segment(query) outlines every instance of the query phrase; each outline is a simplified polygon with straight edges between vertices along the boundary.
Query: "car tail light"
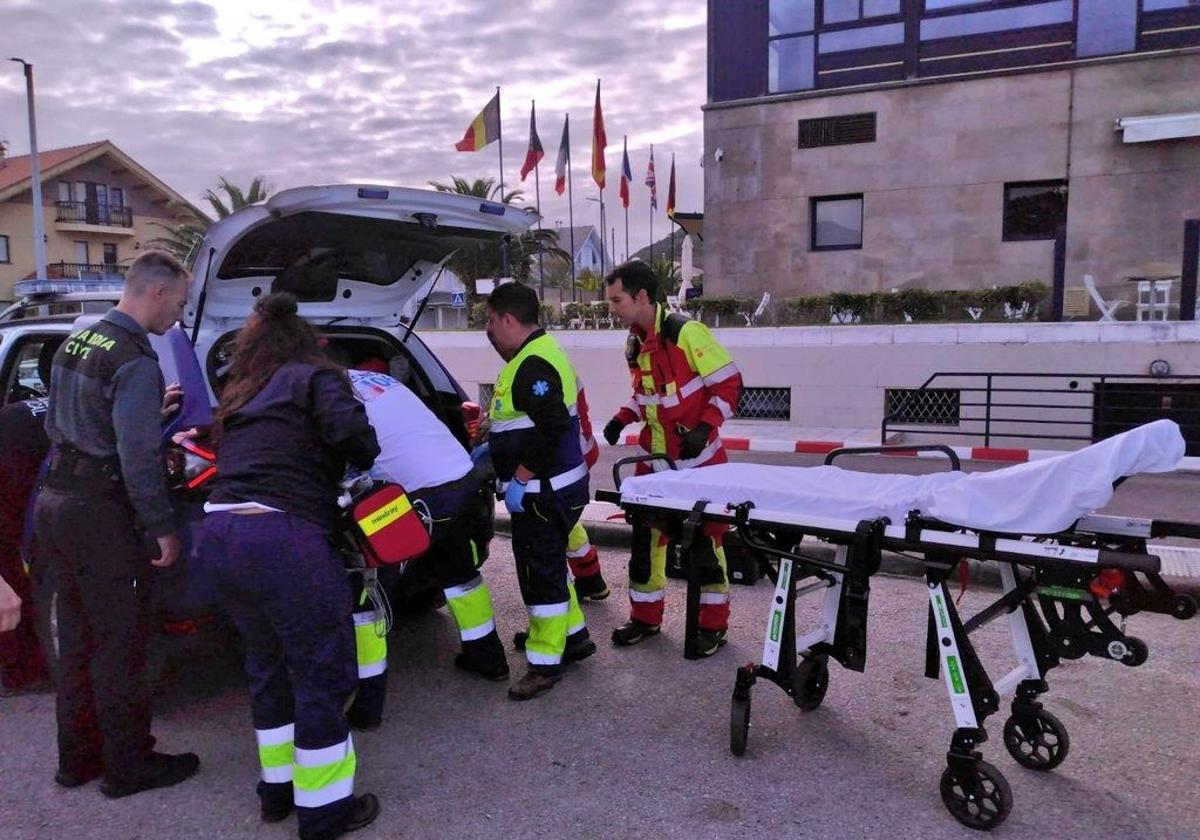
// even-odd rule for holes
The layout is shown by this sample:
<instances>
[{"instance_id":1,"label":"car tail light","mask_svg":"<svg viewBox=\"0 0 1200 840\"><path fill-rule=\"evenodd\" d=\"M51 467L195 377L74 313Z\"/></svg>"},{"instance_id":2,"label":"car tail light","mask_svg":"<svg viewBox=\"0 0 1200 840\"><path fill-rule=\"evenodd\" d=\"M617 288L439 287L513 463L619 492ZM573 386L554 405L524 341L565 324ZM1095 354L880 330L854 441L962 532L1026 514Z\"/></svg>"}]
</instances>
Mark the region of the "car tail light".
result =
<instances>
[{"instance_id":1,"label":"car tail light","mask_svg":"<svg viewBox=\"0 0 1200 840\"><path fill-rule=\"evenodd\" d=\"M461 404L461 408L464 422L468 433L470 443L473 446L479 443L480 431L483 414L482 408L479 404L472 402L466 401Z\"/></svg>"}]
</instances>

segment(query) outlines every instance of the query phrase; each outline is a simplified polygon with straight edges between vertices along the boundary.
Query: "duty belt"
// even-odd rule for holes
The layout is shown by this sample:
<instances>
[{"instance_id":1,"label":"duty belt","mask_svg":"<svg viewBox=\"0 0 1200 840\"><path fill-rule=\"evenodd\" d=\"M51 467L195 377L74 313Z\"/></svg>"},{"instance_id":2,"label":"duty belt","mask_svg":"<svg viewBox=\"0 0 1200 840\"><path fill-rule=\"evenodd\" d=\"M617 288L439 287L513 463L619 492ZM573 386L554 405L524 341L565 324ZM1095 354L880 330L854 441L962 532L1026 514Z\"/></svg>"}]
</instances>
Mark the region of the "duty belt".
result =
<instances>
[{"instance_id":1,"label":"duty belt","mask_svg":"<svg viewBox=\"0 0 1200 840\"><path fill-rule=\"evenodd\" d=\"M71 490L105 491L122 482L119 460L114 457L96 457L69 446L60 446L50 456L46 479L48 484L56 489Z\"/></svg>"},{"instance_id":2,"label":"duty belt","mask_svg":"<svg viewBox=\"0 0 1200 840\"><path fill-rule=\"evenodd\" d=\"M572 469L551 477L549 483L551 489L557 490L570 485L588 476L588 466L584 463ZM533 494L541 492L543 483L536 478L526 483L526 492ZM503 493L507 488L509 482L497 479L496 483L497 493Z\"/></svg>"}]
</instances>

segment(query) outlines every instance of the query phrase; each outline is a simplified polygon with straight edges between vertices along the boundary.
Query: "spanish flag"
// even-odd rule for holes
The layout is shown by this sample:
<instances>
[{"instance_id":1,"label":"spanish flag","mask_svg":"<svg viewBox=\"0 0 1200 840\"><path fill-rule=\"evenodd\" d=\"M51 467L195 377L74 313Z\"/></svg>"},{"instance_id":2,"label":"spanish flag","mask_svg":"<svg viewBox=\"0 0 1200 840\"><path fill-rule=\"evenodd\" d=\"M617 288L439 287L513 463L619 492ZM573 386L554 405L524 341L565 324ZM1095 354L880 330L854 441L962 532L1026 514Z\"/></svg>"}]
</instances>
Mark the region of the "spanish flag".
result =
<instances>
[{"instance_id":1,"label":"spanish flag","mask_svg":"<svg viewBox=\"0 0 1200 840\"><path fill-rule=\"evenodd\" d=\"M601 107L600 92L600 79L597 83L594 111L592 162L592 174L595 182L602 191L606 187L606 167L604 154L607 142Z\"/></svg>"},{"instance_id":2,"label":"spanish flag","mask_svg":"<svg viewBox=\"0 0 1200 840\"><path fill-rule=\"evenodd\" d=\"M475 118L467 129L462 139L454 145L458 151L467 152L478 151L499 138L501 125L499 89L496 94Z\"/></svg>"}]
</instances>

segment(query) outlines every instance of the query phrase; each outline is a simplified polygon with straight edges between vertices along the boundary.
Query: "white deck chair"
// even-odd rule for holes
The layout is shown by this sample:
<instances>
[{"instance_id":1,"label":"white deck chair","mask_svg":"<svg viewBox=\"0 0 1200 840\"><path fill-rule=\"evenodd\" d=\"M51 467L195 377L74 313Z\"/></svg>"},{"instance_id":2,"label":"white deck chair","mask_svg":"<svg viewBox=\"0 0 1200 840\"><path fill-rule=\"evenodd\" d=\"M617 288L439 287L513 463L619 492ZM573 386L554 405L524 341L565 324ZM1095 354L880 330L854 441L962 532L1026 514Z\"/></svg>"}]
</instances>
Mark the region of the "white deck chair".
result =
<instances>
[{"instance_id":1,"label":"white deck chair","mask_svg":"<svg viewBox=\"0 0 1200 840\"><path fill-rule=\"evenodd\" d=\"M1093 301L1101 313L1100 321L1116 321L1115 313L1120 306L1128 302L1123 300L1107 301L1102 298L1095 284L1093 276L1089 274L1085 274L1083 278L1084 285Z\"/></svg>"},{"instance_id":2,"label":"white deck chair","mask_svg":"<svg viewBox=\"0 0 1200 840\"><path fill-rule=\"evenodd\" d=\"M679 297L676 295L667 295L665 299L665 303L669 312L674 313L682 313L682 309L680 305Z\"/></svg>"},{"instance_id":3,"label":"white deck chair","mask_svg":"<svg viewBox=\"0 0 1200 840\"><path fill-rule=\"evenodd\" d=\"M743 313L743 317L745 318L747 327L753 326L754 324L763 314L770 301L771 296L769 292L764 292L755 310L751 313Z\"/></svg>"}]
</instances>

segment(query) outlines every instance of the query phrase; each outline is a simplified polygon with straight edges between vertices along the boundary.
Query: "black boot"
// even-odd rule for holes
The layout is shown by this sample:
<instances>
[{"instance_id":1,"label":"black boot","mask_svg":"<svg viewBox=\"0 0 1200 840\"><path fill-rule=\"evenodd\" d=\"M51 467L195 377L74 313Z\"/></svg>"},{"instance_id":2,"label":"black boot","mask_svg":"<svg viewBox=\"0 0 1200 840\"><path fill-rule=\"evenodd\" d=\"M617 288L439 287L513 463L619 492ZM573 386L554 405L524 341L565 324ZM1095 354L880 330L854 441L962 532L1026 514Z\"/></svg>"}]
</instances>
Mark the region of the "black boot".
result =
<instances>
[{"instance_id":1,"label":"black boot","mask_svg":"<svg viewBox=\"0 0 1200 840\"><path fill-rule=\"evenodd\" d=\"M115 779L106 779L101 785L102 794L110 798L121 798L148 790L173 786L182 782L195 775L199 767L199 759L194 753L185 753L173 755L151 752L143 761L140 767Z\"/></svg>"},{"instance_id":2,"label":"black boot","mask_svg":"<svg viewBox=\"0 0 1200 840\"><path fill-rule=\"evenodd\" d=\"M615 629L612 634L612 640L615 645L622 646L630 646L638 644L651 636L659 634L661 628L657 625L650 625L635 619L630 619L627 623Z\"/></svg>"},{"instance_id":3,"label":"black boot","mask_svg":"<svg viewBox=\"0 0 1200 840\"><path fill-rule=\"evenodd\" d=\"M499 681L507 679L510 673L503 646L496 631L492 630L488 635L480 639L464 642L462 651L455 658L455 665L461 669L481 676L488 680Z\"/></svg>"}]
</instances>

